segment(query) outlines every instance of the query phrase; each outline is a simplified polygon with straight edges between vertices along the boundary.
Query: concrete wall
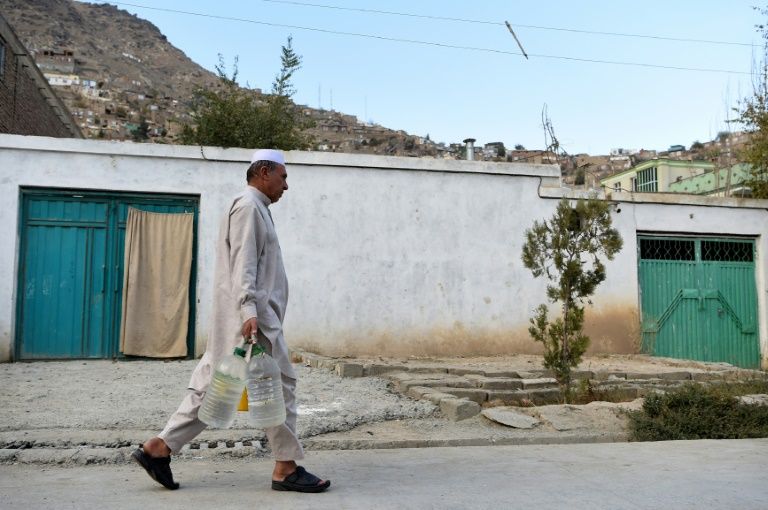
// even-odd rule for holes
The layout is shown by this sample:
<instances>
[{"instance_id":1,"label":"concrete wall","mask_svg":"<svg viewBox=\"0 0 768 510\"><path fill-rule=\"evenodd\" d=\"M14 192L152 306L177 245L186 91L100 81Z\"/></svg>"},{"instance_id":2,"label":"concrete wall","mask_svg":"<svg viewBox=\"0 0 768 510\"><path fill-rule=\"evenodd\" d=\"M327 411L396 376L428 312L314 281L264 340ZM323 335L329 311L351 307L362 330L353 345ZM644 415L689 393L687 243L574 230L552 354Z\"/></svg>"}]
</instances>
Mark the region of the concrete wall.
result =
<instances>
[{"instance_id":1,"label":"concrete wall","mask_svg":"<svg viewBox=\"0 0 768 510\"><path fill-rule=\"evenodd\" d=\"M544 298L544 281L534 279L519 261L524 231L534 220L549 217L566 190L559 188L559 170L553 166L436 160L322 153L290 152L287 157L290 190L272 209L283 249L291 290L285 333L289 343L332 353L402 355L494 354L508 352L538 352L538 346L527 336L528 316ZM198 271L197 355L203 352L209 320L214 251L219 219L229 199L242 188L250 151L154 145L0 135L0 238L10 241L0 245L0 360L12 358L17 277L19 189L24 186L59 188L194 194L200 196ZM768 251L766 202L657 195L652 203L630 195L613 195L620 211L613 216L625 239L625 248L608 268L608 280L599 288L594 307L588 314L588 331L593 337L593 351L633 353L639 342L636 231L758 235L760 257ZM763 353L767 352L766 331L766 278L764 263L757 263Z\"/></svg>"}]
</instances>

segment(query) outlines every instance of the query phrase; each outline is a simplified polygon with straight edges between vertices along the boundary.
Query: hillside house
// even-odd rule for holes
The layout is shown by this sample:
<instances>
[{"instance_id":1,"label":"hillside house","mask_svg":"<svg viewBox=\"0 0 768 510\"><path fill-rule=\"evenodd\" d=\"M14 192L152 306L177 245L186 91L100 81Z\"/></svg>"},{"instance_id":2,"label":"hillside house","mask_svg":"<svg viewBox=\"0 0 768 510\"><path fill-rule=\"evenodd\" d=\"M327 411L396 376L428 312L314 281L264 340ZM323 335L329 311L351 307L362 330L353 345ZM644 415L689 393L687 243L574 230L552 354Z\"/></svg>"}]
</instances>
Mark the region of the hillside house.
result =
<instances>
[{"instance_id":1,"label":"hillside house","mask_svg":"<svg viewBox=\"0 0 768 510\"><path fill-rule=\"evenodd\" d=\"M619 192L668 192L672 183L712 171L714 167L713 163L705 161L685 161L666 159L654 159L639 164L629 169L600 180L600 184L606 191Z\"/></svg>"}]
</instances>

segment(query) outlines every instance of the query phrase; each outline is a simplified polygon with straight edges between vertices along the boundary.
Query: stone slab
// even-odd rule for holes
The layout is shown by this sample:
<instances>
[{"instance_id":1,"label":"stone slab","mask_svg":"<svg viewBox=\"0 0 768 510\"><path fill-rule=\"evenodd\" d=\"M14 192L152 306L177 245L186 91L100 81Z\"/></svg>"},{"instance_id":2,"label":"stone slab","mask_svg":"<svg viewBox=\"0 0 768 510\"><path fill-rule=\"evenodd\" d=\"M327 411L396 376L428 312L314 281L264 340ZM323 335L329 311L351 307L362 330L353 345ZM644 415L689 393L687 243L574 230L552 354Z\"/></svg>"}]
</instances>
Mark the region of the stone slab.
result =
<instances>
[{"instance_id":1,"label":"stone slab","mask_svg":"<svg viewBox=\"0 0 768 510\"><path fill-rule=\"evenodd\" d=\"M488 400L488 392L481 389L471 388L460 388L438 387L437 390L441 392L451 394L459 398L465 398L481 404Z\"/></svg>"},{"instance_id":2,"label":"stone slab","mask_svg":"<svg viewBox=\"0 0 768 510\"><path fill-rule=\"evenodd\" d=\"M488 390L488 401L492 402L495 401L499 401L507 405L523 405L526 401L530 401L530 396L529 392L522 390Z\"/></svg>"},{"instance_id":3,"label":"stone slab","mask_svg":"<svg viewBox=\"0 0 768 510\"><path fill-rule=\"evenodd\" d=\"M445 416L447 418L453 421L458 421L470 418L477 415L481 412L481 408L478 403L465 399L452 398L454 399L444 399L440 401L440 410Z\"/></svg>"},{"instance_id":4,"label":"stone slab","mask_svg":"<svg viewBox=\"0 0 768 510\"><path fill-rule=\"evenodd\" d=\"M408 372L415 374L444 374L448 373L448 369L444 367L425 367L409 367Z\"/></svg>"},{"instance_id":5,"label":"stone slab","mask_svg":"<svg viewBox=\"0 0 768 510\"><path fill-rule=\"evenodd\" d=\"M479 387L490 390L491 389L497 390L506 389L522 389L524 384L521 379L503 378L492 378L486 377L486 378L476 380Z\"/></svg>"},{"instance_id":6,"label":"stone slab","mask_svg":"<svg viewBox=\"0 0 768 510\"><path fill-rule=\"evenodd\" d=\"M677 371L675 372L663 372L658 374L658 378L665 380L673 380L677 381L690 380L692 379L692 374L687 371Z\"/></svg>"},{"instance_id":7,"label":"stone slab","mask_svg":"<svg viewBox=\"0 0 768 510\"><path fill-rule=\"evenodd\" d=\"M413 386L408 388L406 395L414 399L420 400L425 399L427 394L433 393L436 391L432 388L423 386Z\"/></svg>"},{"instance_id":8,"label":"stone slab","mask_svg":"<svg viewBox=\"0 0 768 510\"><path fill-rule=\"evenodd\" d=\"M515 371L505 370L485 370L485 377L506 378L511 378L518 379L522 377L519 372Z\"/></svg>"},{"instance_id":9,"label":"stone slab","mask_svg":"<svg viewBox=\"0 0 768 510\"><path fill-rule=\"evenodd\" d=\"M468 375L472 375L485 376L485 371L478 369L472 369L457 367L448 367L448 373L454 375L464 376Z\"/></svg>"},{"instance_id":10,"label":"stone slab","mask_svg":"<svg viewBox=\"0 0 768 510\"><path fill-rule=\"evenodd\" d=\"M557 385L556 379L552 378L538 378L534 379L521 379L523 389L550 388Z\"/></svg>"},{"instance_id":11,"label":"stone slab","mask_svg":"<svg viewBox=\"0 0 768 510\"><path fill-rule=\"evenodd\" d=\"M362 364L343 362L338 362L336 365L336 374L343 378L362 377L364 374L363 366Z\"/></svg>"},{"instance_id":12,"label":"stone slab","mask_svg":"<svg viewBox=\"0 0 768 510\"><path fill-rule=\"evenodd\" d=\"M529 397L533 404L538 405L555 404L560 402L562 397L559 389L534 389L528 391Z\"/></svg>"},{"instance_id":13,"label":"stone slab","mask_svg":"<svg viewBox=\"0 0 768 510\"><path fill-rule=\"evenodd\" d=\"M522 429L529 429L533 428L539 424L540 420L531 416L516 411L512 408L506 407L486 408L480 413L487 418L493 421L510 427Z\"/></svg>"},{"instance_id":14,"label":"stone slab","mask_svg":"<svg viewBox=\"0 0 768 510\"><path fill-rule=\"evenodd\" d=\"M425 398L431 402L436 405L440 405L443 400L450 399L454 399L458 398L451 394L435 391L434 392L425 394Z\"/></svg>"},{"instance_id":15,"label":"stone slab","mask_svg":"<svg viewBox=\"0 0 768 510\"><path fill-rule=\"evenodd\" d=\"M622 372L610 371L599 371L594 373L595 379L600 380L610 380L627 379L626 373Z\"/></svg>"},{"instance_id":16,"label":"stone slab","mask_svg":"<svg viewBox=\"0 0 768 510\"><path fill-rule=\"evenodd\" d=\"M768 395L764 394L753 394L751 395L746 395L739 397L740 401L745 404L754 405L768 406Z\"/></svg>"},{"instance_id":17,"label":"stone slab","mask_svg":"<svg viewBox=\"0 0 768 510\"><path fill-rule=\"evenodd\" d=\"M368 364L364 365L364 371L367 376L377 376L393 372L400 372L406 369L401 365L393 365L379 364L373 363L375 364Z\"/></svg>"}]
</instances>

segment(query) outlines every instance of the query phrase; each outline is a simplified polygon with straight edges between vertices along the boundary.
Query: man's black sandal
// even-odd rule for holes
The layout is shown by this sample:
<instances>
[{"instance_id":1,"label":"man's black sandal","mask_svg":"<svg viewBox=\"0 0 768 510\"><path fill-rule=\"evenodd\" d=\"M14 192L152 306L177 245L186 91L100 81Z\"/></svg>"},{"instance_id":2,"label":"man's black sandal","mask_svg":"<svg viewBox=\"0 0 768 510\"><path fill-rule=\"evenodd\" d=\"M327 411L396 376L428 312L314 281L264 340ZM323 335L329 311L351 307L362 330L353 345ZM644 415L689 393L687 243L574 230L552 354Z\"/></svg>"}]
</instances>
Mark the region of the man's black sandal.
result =
<instances>
[{"instance_id":1,"label":"man's black sandal","mask_svg":"<svg viewBox=\"0 0 768 510\"><path fill-rule=\"evenodd\" d=\"M140 448L131 453L132 458L140 465L144 468L151 478L170 490L175 490L179 488L179 484L174 482L170 464L171 459L170 456L164 457L152 457L145 453L142 448Z\"/></svg>"},{"instance_id":2,"label":"man's black sandal","mask_svg":"<svg viewBox=\"0 0 768 510\"><path fill-rule=\"evenodd\" d=\"M279 491L294 491L308 493L316 493L324 491L332 484L328 479L319 485L320 479L316 476L306 471L302 466L298 466L295 472L288 476L282 481L272 481L272 489Z\"/></svg>"}]
</instances>

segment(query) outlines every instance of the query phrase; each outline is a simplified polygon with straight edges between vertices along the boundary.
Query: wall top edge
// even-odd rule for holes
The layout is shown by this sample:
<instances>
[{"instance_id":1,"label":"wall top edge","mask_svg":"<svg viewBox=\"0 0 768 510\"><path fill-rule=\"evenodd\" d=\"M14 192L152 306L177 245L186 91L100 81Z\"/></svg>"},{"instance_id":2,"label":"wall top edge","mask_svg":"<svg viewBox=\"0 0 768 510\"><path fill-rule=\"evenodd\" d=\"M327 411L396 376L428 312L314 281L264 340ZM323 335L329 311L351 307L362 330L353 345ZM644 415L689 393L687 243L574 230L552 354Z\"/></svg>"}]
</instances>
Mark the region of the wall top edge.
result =
<instances>
[{"instance_id":1,"label":"wall top edge","mask_svg":"<svg viewBox=\"0 0 768 510\"><path fill-rule=\"evenodd\" d=\"M683 205L698 206L755 209L762 209L768 212L768 199L759 199L694 195L678 193L624 193L596 191L592 192L599 199L620 203ZM565 188L541 188L540 195L544 198L551 198L555 199L564 198L572 199L587 198L590 192Z\"/></svg>"},{"instance_id":2,"label":"wall top edge","mask_svg":"<svg viewBox=\"0 0 768 510\"><path fill-rule=\"evenodd\" d=\"M191 146L159 144L136 143L128 141L109 141L57 138L4 134L0 134L0 149L89 154L134 157L151 157L239 163L248 164L253 149ZM557 165L547 165L435 159L303 151L286 151L286 162L290 165L324 166L450 172L530 176L549 178L561 176Z\"/></svg>"}]
</instances>

